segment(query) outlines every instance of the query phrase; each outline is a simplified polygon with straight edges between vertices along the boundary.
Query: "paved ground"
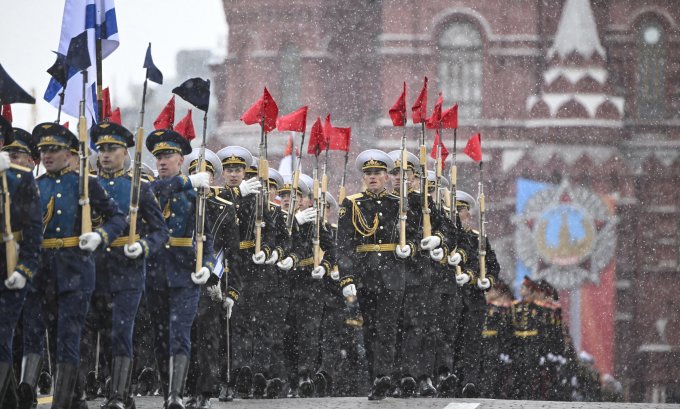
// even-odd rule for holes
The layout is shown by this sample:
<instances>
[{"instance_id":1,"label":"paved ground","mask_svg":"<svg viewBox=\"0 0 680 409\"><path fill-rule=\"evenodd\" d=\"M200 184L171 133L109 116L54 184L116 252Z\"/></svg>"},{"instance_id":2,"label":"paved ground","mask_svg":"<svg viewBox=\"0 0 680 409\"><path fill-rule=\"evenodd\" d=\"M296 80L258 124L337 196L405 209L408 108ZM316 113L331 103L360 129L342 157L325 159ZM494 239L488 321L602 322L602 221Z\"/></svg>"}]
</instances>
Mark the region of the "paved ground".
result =
<instances>
[{"instance_id":1,"label":"paved ground","mask_svg":"<svg viewBox=\"0 0 680 409\"><path fill-rule=\"evenodd\" d=\"M383 401L369 401L365 398L326 398L322 399L290 399L268 400L238 400L226 403L218 402L215 398L212 402L213 409L338 409L388 408L403 409L409 408L426 409L517 409L521 408L534 409L544 408L555 409L643 409L649 408L680 409L680 405L658 404L591 403L569 402L521 401L474 399L387 399ZM161 409L163 404L160 397L141 397L136 399L136 408L141 409ZM89 409L100 409L101 400L89 402ZM38 409L46 409L51 406L47 403L38 405Z\"/></svg>"}]
</instances>

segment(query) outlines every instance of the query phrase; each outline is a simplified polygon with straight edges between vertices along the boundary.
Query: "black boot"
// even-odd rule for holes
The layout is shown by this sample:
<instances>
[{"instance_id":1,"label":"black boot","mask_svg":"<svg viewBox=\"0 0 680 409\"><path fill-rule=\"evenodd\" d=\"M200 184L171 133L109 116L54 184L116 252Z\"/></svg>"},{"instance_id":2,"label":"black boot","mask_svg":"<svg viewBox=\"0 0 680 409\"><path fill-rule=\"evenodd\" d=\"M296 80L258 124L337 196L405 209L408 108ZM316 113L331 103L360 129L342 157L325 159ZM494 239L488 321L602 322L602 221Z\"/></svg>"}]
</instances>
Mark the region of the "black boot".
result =
<instances>
[{"instance_id":1,"label":"black boot","mask_svg":"<svg viewBox=\"0 0 680 409\"><path fill-rule=\"evenodd\" d=\"M129 375L131 368L131 359L123 356L118 356L113 358L112 369L112 378L110 384L110 391L107 404L102 408L107 409L126 409L126 401L128 398L128 392L127 388Z\"/></svg>"},{"instance_id":2,"label":"black boot","mask_svg":"<svg viewBox=\"0 0 680 409\"><path fill-rule=\"evenodd\" d=\"M221 402L228 402L233 401L234 397L233 386L229 383L224 383L220 385L220 390L219 394L218 399Z\"/></svg>"},{"instance_id":3,"label":"black boot","mask_svg":"<svg viewBox=\"0 0 680 409\"><path fill-rule=\"evenodd\" d=\"M265 391L267 386L267 381L265 377L262 373L258 372L253 377L253 398L260 399L264 398Z\"/></svg>"},{"instance_id":4,"label":"black boot","mask_svg":"<svg viewBox=\"0 0 680 409\"><path fill-rule=\"evenodd\" d=\"M184 409L183 399L182 399L185 380L188 372L189 358L185 355L176 355L171 357L170 358L169 367L170 371L169 384L169 391L167 403L167 409Z\"/></svg>"},{"instance_id":5,"label":"black boot","mask_svg":"<svg viewBox=\"0 0 680 409\"><path fill-rule=\"evenodd\" d=\"M402 392L402 398L409 398L415 395L416 386L416 382L414 378L410 376L405 376L400 380L400 384Z\"/></svg>"},{"instance_id":6,"label":"black boot","mask_svg":"<svg viewBox=\"0 0 680 409\"><path fill-rule=\"evenodd\" d=\"M5 396L9 388L10 381L11 375L12 377L11 363L7 362L0 362L0 404L4 403Z\"/></svg>"},{"instance_id":7,"label":"black boot","mask_svg":"<svg viewBox=\"0 0 680 409\"><path fill-rule=\"evenodd\" d=\"M433 397L437 394L437 390L435 389L429 376L425 375L420 378L419 389L419 395L422 397Z\"/></svg>"},{"instance_id":8,"label":"black boot","mask_svg":"<svg viewBox=\"0 0 680 409\"><path fill-rule=\"evenodd\" d=\"M277 399L280 397L283 387L283 381L279 378L273 378L268 381L265 394L267 399Z\"/></svg>"},{"instance_id":9,"label":"black boot","mask_svg":"<svg viewBox=\"0 0 680 409\"><path fill-rule=\"evenodd\" d=\"M314 393L314 384L311 380L308 374L305 373L299 377L298 387L300 396L306 398L311 397Z\"/></svg>"},{"instance_id":10,"label":"black boot","mask_svg":"<svg viewBox=\"0 0 680 409\"><path fill-rule=\"evenodd\" d=\"M236 392L241 399L248 399L252 397L251 393L251 389L253 380L252 371L249 366L241 367L238 373L236 384Z\"/></svg>"},{"instance_id":11,"label":"black boot","mask_svg":"<svg viewBox=\"0 0 680 409\"><path fill-rule=\"evenodd\" d=\"M157 377L156 373L154 369L150 367L145 367L138 376L137 381L137 393L142 396L152 395L155 389L155 385L157 381Z\"/></svg>"},{"instance_id":12,"label":"black boot","mask_svg":"<svg viewBox=\"0 0 680 409\"><path fill-rule=\"evenodd\" d=\"M73 365L62 363L57 363L53 398L52 405L52 409L67 409L71 407L72 399L77 376L77 367Z\"/></svg>"},{"instance_id":13,"label":"black boot","mask_svg":"<svg viewBox=\"0 0 680 409\"><path fill-rule=\"evenodd\" d=\"M330 380L324 372L317 372L314 376L313 381L315 390L318 397L325 397L328 393Z\"/></svg>"},{"instance_id":14,"label":"black boot","mask_svg":"<svg viewBox=\"0 0 680 409\"><path fill-rule=\"evenodd\" d=\"M20 383L17 389L17 392L19 404L18 409L30 409L34 403L37 405L36 387L39 379L41 364L41 356L37 354L28 354L23 356L22 360L21 377Z\"/></svg>"},{"instance_id":15,"label":"black boot","mask_svg":"<svg viewBox=\"0 0 680 409\"><path fill-rule=\"evenodd\" d=\"M391 380L389 376L379 376L375 378L375 379L368 397L369 400L381 400L385 399L387 393L390 388L391 384Z\"/></svg>"},{"instance_id":16,"label":"black boot","mask_svg":"<svg viewBox=\"0 0 680 409\"><path fill-rule=\"evenodd\" d=\"M203 393L204 394L200 394L197 398L197 409L211 409L210 396L209 394Z\"/></svg>"},{"instance_id":17,"label":"black boot","mask_svg":"<svg viewBox=\"0 0 680 409\"><path fill-rule=\"evenodd\" d=\"M479 394L477 389L474 383L466 383L462 390L462 396L465 398L478 398Z\"/></svg>"},{"instance_id":18,"label":"black boot","mask_svg":"<svg viewBox=\"0 0 680 409\"><path fill-rule=\"evenodd\" d=\"M448 372L448 371L440 374L438 379L439 381L437 388L439 393L439 397L446 398L457 397L456 392L458 383L458 379L455 375Z\"/></svg>"}]
</instances>

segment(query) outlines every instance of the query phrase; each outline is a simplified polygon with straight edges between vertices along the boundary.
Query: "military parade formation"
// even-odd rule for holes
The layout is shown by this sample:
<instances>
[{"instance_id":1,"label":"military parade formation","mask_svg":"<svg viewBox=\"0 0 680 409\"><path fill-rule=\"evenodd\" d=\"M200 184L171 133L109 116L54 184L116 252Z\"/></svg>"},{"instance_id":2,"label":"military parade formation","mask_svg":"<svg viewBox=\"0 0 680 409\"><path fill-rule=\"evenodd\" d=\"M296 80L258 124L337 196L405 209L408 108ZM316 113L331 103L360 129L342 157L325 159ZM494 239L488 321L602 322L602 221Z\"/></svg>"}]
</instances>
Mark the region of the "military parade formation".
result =
<instances>
[{"instance_id":1,"label":"military parade formation","mask_svg":"<svg viewBox=\"0 0 680 409\"><path fill-rule=\"evenodd\" d=\"M243 123L260 125L261 137L258 155L241 146L227 146L214 152L206 148L206 125L211 82L193 77L172 91L204 113L202 142L192 148L193 124L177 123L163 111L148 135L143 128L144 103L136 135L108 113L88 127L83 99L77 133L57 121L38 124L31 132L11 126L11 119L0 118L0 157L2 220L6 280L0 281L0 398L4 407L36 408L39 392L52 394L52 408L87 408L87 400L104 397L103 409L134 408L136 395L160 394L167 409L210 408L210 400L262 399L368 395L368 399L423 397L477 397L519 399L571 400L575 389L598 380L579 374L577 359L562 319L558 293L549 283L526 278L515 301L512 289L500 279L501 269L485 229L481 135L471 138L464 152L480 165L477 195L457 189L456 145L448 179L442 174L445 161L443 130L457 128L457 107L442 112L441 96L433 114L426 119L426 82L413 109L413 122L422 126L419 156L406 150L406 131L393 151L366 149L355 157L362 190L345 194L350 132L317 120L311 129L307 153L316 160L310 175L301 172L307 107L281 118L268 90L242 117ZM267 158L267 134L275 128L303 134L288 175L276 171ZM337 202L328 185L328 149L345 150L345 167ZM7 77L1 81L0 104L30 102L31 98ZM395 126L406 126L405 91L389 112ZM438 130L432 154L435 170L429 170L425 128ZM148 53L144 98L148 81L159 82ZM144 147L155 157L155 172L141 163ZM70 66L84 73L88 63L67 55Z\"/></svg>"}]
</instances>

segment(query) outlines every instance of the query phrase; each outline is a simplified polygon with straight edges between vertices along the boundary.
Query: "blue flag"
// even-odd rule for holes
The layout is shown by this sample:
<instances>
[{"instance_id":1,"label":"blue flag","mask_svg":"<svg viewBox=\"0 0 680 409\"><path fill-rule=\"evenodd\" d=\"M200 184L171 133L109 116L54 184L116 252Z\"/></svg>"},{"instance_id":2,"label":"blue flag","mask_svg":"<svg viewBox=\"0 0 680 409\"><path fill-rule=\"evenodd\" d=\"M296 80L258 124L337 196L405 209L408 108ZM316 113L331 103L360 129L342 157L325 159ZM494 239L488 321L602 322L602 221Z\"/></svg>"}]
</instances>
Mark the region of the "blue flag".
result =
<instances>
[{"instance_id":1,"label":"blue flag","mask_svg":"<svg viewBox=\"0 0 680 409\"><path fill-rule=\"evenodd\" d=\"M152 58L151 51L151 43L149 43L146 53L143 68L147 68L146 78L153 82L159 84L163 84L163 77L162 73L155 65Z\"/></svg>"}]
</instances>

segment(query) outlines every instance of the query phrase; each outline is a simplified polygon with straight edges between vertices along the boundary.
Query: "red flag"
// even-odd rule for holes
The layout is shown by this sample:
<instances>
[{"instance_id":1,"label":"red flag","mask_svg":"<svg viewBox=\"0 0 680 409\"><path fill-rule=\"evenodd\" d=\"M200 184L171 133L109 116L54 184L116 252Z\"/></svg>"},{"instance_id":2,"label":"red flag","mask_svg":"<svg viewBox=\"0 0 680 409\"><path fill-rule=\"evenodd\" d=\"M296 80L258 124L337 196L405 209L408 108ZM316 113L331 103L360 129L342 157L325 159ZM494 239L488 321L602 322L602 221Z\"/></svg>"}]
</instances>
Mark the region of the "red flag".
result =
<instances>
[{"instance_id":1,"label":"red flag","mask_svg":"<svg viewBox=\"0 0 680 409\"><path fill-rule=\"evenodd\" d=\"M263 118L264 120L264 129L266 133L276 128L276 125L278 113L278 107L276 103L265 86L263 96L252 105L246 111L240 118L245 124L249 125L262 123Z\"/></svg>"},{"instance_id":2,"label":"red flag","mask_svg":"<svg viewBox=\"0 0 680 409\"><path fill-rule=\"evenodd\" d=\"M351 127L344 128L338 127L332 127L331 132L329 150L338 150L348 152L349 150L351 134Z\"/></svg>"},{"instance_id":3,"label":"red flag","mask_svg":"<svg viewBox=\"0 0 680 409\"><path fill-rule=\"evenodd\" d=\"M12 113L11 106L10 104L6 104L2 106L2 114L1 112L2 117L6 119L10 124L13 122L13 117Z\"/></svg>"},{"instance_id":4,"label":"red flag","mask_svg":"<svg viewBox=\"0 0 680 409\"><path fill-rule=\"evenodd\" d=\"M426 127L429 129L439 129L439 123L442 117L442 108L443 100L441 92L440 93L432 114L426 121Z\"/></svg>"},{"instance_id":5,"label":"red flag","mask_svg":"<svg viewBox=\"0 0 680 409\"><path fill-rule=\"evenodd\" d=\"M394 126L405 126L406 122L406 84L404 81L403 87L403 91L398 99L390 109L389 112L393 125Z\"/></svg>"},{"instance_id":6,"label":"red flag","mask_svg":"<svg viewBox=\"0 0 680 409\"><path fill-rule=\"evenodd\" d=\"M66 128L67 129L69 129L69 121L67 121L63 123L62 126Z\"/></svg>"},{"instance_id":7,"label":"red flag","mask_svg":"<svg viewBox=\"0 0 680 409\"><path fill-rule=\"evenodd\" d=\"M323 132L322 126L320 118L317 117L317 119L314 123L311 130L309 143L308 146L308 154L318 155L321 151L325 150L326 146L326 141L324 137Z\"/></svg>"},{"instance_id":8,"label":"red flag","mask_svg":"<svg viewBox=\"0 0 680 409\"><path fill-rule=\"evenodd\" d=\"M427 77L425 77L423 86L417 99L412 107L412 115L413 123L415 124L424 122L426 120L427 110Z\"/></svg>"},{"instance_id":9,"label":"red flag","mask_svg":"<svg viewBox=\"0 0 680 409\"><path fill-rule=\"evenodd\" d=\"M440 143L440 136L439 131L438 129L436 132L434 141L431 153L431 157L436 160L437 158L437 146L440 144L440 154L442 159L442 163L444 163L449 154L449 152L443 143L443 139Z\"/></svg>"},{"instance_id":10,"label":"red flag","mask_svg":"<svg viewBox=\"0 0 680 409\"><path fill-rule=\"evenodd\" d=\"M175 116L175 97L174 94L162 111L156 119L153 124L155 129L172 129L174 124Z\"/></svg>"},{"instance_id":11,"label":"red flag","mask_svg":"<svg viewBox=\"0 0 680 409\"><path fill-rule=\"evenodd\" d=\"M174 130L181 135L186 139L190 141L194 139L196 136L193 123L192 116L192 110L188 109L187 115L178 122L175 127Z\"/></svg>"},{"instance_id":12,"label":"red flag","mask_svg":"<svg viewBox=\"0 0 680 409\"><path fill-rule=\"evenodd\" d=\"M110 92L109 87L107 87L102 90L102 119L104 120L108 120L111 116L111 105Z\"/></svg>"},{"instance_id":13,"label":"red flag","mask_svg":"<svg viewBox=\"0 0 680 409\"><path fill-rule=\"evenodd\" d=\"M455 105L441 113L441 117L442 129L454 129L458 127L458 104Z\"/></svg>"},{"instance_id":14,"label":"red flag","mask_svg":"<svg viewBox=\"0 0 680 409\"><path fill-rule=\"evenodd\" d=\"M294 140L293 138L293 134L289 134L288 142L287 143L284 154L284 157L292 155L293 149Z\"/></svg>"},{"instance_id":15,"label":"red flag","mask_svg":"<svg viewBox=\"0 0 680 409\"><path fill-rule=\"evenodd\" d=\"M120 108L116 108L111 114L108 119L110 123L114 123L120 125L122 125L121 114Z\"/></svg>"},{"instance_id":16,"label":"red flag","mask_svg":"<svg viewBox=\"0 0 680 409\"><path fill-rule=\"evenodd\" d=\"M478 133L471 137L467 143L465 148L464 148L463 152L476 162L480 162L482 160L481 139L481 134Z\"/></svg>"},{"instance_id":17,"label":"red flag","mask_svg":"<svg viewBox=\"0 0 680 409\"><path fill-rule=\"evenodd\" d=\"M305 106L289 114L279 117L276 122L278 131L285 131L304 132L306 128L306 121L308 108L309 107Z\"/></svg>"}]
</instances>

